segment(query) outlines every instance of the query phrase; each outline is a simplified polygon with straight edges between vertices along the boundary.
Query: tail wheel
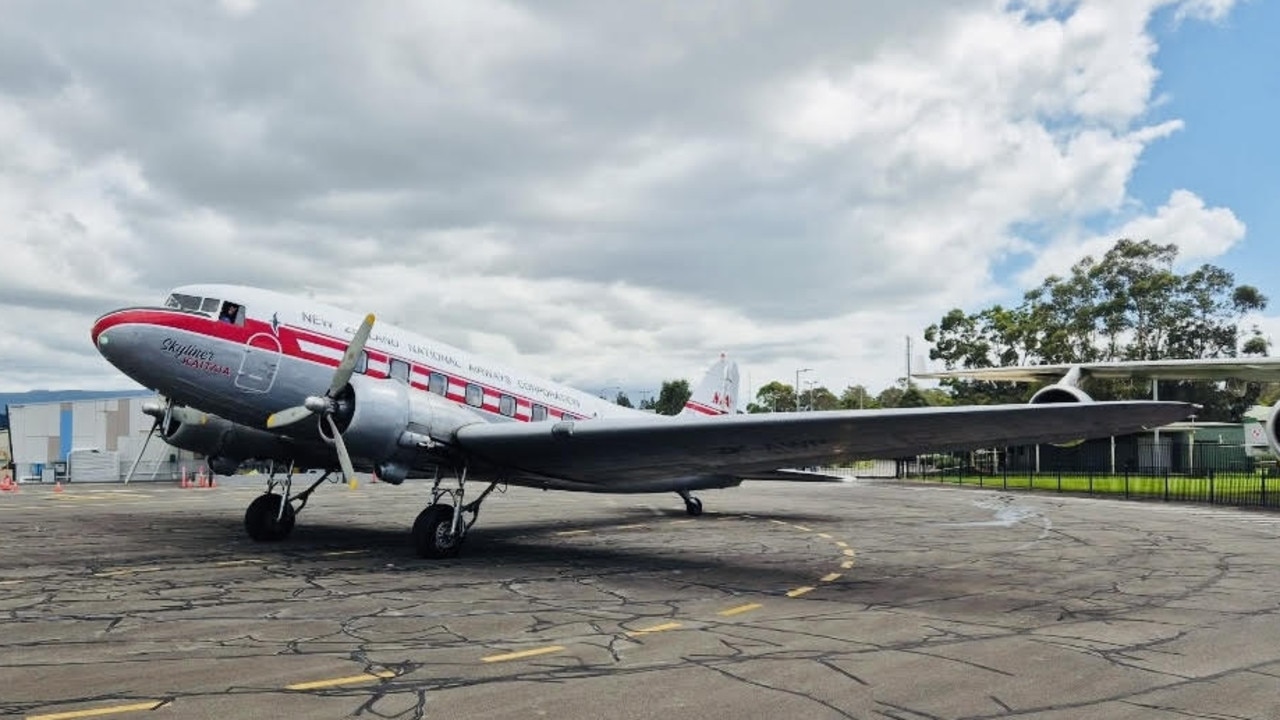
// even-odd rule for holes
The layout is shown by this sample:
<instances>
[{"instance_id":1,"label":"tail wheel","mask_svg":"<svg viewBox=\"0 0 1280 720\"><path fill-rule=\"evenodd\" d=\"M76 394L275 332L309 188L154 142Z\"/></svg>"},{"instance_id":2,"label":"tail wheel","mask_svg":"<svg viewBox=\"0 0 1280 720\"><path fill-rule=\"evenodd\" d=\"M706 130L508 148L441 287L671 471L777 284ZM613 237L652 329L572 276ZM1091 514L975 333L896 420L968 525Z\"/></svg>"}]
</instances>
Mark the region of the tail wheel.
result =
<instances>
[{"instance_id":1,"label":"tail wheel","mask_svg":"<svg viewBox=\"0 0 1280 720\"><path fill-rule=\"evenodd\" d=\"M295 525L295 513L291 504L285 504L281 514L281 504L285 501L281 495L269 493L255 498L246 509L244 522L247 533L256 542L276 542L288 537Z\"/></svg>"}]
</instances>

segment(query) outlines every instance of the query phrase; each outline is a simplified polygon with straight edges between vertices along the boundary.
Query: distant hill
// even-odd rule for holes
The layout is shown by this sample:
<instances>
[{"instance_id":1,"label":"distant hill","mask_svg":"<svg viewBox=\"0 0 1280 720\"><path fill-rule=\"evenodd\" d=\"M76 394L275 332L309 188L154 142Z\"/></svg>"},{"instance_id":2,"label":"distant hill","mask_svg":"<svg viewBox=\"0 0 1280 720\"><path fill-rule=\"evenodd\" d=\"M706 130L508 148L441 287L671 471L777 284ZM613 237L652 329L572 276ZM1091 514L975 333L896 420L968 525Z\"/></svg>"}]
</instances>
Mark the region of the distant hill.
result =
<instances>
[{"instance_id":1,"label":"distant hill","mask_svg":"<svg viewBox=\"0 0 1280 720\"><path fill-rule=\"evenodd\" d=\"M17 405L56 402L69 402L83 400L92 400L140 396L150 392L143 388L139 388L132 390L102 391L72 390L36 390L17 393L0 393L0 430L9 428L8 415L8 405L13 404Z\"/></svg>"}]
</instances>

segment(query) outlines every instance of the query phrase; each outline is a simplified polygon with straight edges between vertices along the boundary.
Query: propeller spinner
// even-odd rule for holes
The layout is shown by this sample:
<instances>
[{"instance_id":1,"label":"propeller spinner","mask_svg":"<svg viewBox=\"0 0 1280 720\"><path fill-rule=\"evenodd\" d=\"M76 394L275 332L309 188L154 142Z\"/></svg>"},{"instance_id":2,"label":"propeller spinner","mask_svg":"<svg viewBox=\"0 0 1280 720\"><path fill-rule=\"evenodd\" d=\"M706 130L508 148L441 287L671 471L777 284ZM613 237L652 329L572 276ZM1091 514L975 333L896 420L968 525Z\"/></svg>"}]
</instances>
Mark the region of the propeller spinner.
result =
<instances>
[{"instance_id":1,"label":"propeller spinner","mask_svg":"<svg viewBox=\"0 0 1280 720\"><path fill-rule=\"evenodd\" d=\"M349 383L354 373L358 361L371 333L375 318L374 314L368 314L358 329L346 350L324 395L306 397L302 405L284 409L269 416L265 424L269 430L289 425L318 414L327 424L332 434L340 465L346 479L350 480L354 475L353 464L333 415L337 408L336 398Z\"/></svg>"}]
</instances>

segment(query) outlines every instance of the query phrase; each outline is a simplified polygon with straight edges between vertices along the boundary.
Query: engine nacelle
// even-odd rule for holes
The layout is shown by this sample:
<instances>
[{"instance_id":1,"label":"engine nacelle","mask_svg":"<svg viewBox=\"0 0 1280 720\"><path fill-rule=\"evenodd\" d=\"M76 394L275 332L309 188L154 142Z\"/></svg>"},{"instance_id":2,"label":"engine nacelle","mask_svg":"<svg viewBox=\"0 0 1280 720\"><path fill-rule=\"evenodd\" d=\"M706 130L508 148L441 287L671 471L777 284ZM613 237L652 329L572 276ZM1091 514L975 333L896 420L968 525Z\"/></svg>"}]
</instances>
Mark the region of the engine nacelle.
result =
<instances>
[{"instance_id":1,"label":"engine nacelle","mask_svg":"<svg viewBox=\"0 0 1280 720\"><path fill-rule=\"evenodd\" d=\"M1093 402L1092 398L1077 386L1060 382L1056 384L1047 386L1039 390L1031 397L1029 404L1088 403ZM1081 445L1086 439L1082 439L1053 444L1058 447L1069 448Z\"/></svg>"},{"instance_id":2,"label":"engine nacelle","mask_svg":"<svg viewBox=\"0 0 1280 720\"><path fill-rule=\"evenodd\" d=\"M233 422L213 415L206 415L205 423L181 423L173 418L162 430L162 436L172 446L207 456L210 460L210 468L219 474L233 474L241 461L251 459L274 460L285 462L295 459L290 445L277 435Z\"/></svg>"},{"instance_id":3,"label":"engine nacelle","mask_svg":"<svg viewBox=\"0 0 1280 720\"><path fill-rule=\"evenodd\" d=\"M1280 415L1280 400L1272 408L1264 425L1267 444L1272 452L1278 457L1280 457L1280 435L1277 434L1280 429L1280 423L1277 416Z\"/></svg>"},{"instance_id":4,"label":"engine nacelle","mask_svg":"<svg viewBox=\"0 0 1280 720\"><path fill-rule=\"evenodd\" d=\"M1029 404L1085 403L1093 402L1092 398L1081 389L1073 385L1059 383L1042 388L1031 397Z\"/></svg>"},{"instance_id":5,"label":"engine nacelle","mask_svg":"<svg viewBox=\"0 0 1280 720\"><path fill-rule=\"evenodd\" d=\"M402 382L388 379L375 379L357 374L339 397L340 406L346 403L348 410L335 416L345 444L352 456L362 458L373 463L380 479L396 485L403 480L412 467L414 459L421 456L423 450L451 442L459 427L483 421L476 414L444 398L424 392L414 391ZM321 434L332 443L332 438L327 423L320 424Z\"/></svg>"}]
</instances>

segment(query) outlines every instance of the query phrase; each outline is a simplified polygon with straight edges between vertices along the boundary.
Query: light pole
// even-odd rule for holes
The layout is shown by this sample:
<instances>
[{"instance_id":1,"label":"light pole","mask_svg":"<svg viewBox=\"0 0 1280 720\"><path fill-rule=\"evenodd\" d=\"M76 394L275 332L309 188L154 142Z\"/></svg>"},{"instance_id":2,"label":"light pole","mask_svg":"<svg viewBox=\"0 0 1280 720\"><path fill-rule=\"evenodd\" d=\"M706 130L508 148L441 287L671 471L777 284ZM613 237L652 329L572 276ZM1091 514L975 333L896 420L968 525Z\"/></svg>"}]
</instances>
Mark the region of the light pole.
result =
<instances>
[{"instance_id":1,"label":"light pole","mask_svg":"<svg viewBox=\"0 0 1280 720\"><path fill-rule=\"evenodd\" d=\"M796 411L800 412L800 373L811 372L813 368L801 368L796 370L796 380L795 384L796 400Z\"/></svg>"}]
</instances>

